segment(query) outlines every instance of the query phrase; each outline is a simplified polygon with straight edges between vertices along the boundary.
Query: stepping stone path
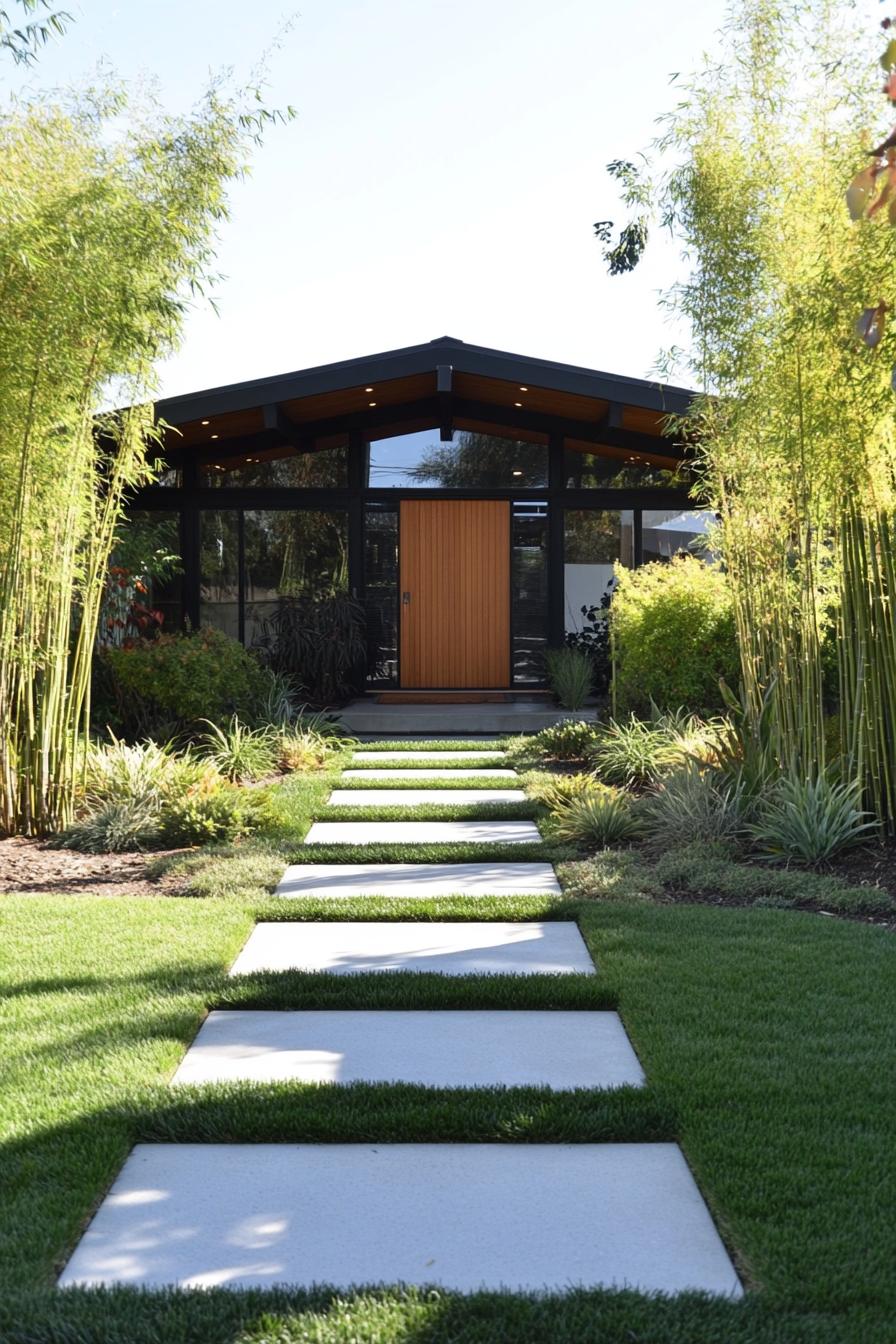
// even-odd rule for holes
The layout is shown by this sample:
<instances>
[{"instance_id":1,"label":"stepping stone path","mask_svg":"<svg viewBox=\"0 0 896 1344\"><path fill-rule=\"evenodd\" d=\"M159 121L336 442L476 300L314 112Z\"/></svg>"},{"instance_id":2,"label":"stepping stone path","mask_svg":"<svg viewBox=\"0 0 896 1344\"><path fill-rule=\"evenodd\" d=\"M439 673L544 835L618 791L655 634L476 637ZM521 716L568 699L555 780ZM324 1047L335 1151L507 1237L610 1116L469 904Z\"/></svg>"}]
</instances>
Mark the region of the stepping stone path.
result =
<instances>
[{"instance_id":1,"label":"stepping stone path","mask_svg":"<svg viewBox=\"0 0 896 1344\"><path fill-rule=\"evenodd\" d=\"M561 889L551 864L537 862L503 863L484 863L381 864L301 864L288 866L274 894L285 897L331 897L342 898L383 894L394 897L423 898L455 894L504 896L525 894L560 895Z\"/></svg>"},{"instance_id":2,"label":"stepping stone path","mask_svg":"<svg viewBox=\"0 0 896 1344\"><path fill-rule=\"evenodd\" d=\"M645 1079L617 1013L605 1011L297 1011L228 1011L212 1011L205 1021L173 1079L176 1084L295 1079L306 1082L396 1082L452 1088L487 1086L545 1086L556 1090L642 1085Z\"/></svg>"},{"instance_id":3,"label":"stepping stone path","mask_svg":"<svg viewBox=\"0 0 896 1344\"><path fill-rule=\"evenodd\" d=\"M58 1281L60 1286L129 1284L140 1287L261 1287L406 1283L459 1290L562 1291L574 1286L627 1288L668 1293L696 1290L739 1297L742 1286L677 1143L524 1144L500 1143L323 1143L311 1144L136 1144ZM291 1081L336 1085L360 1082L458 1088L537 1086L560 1091L643 1085L645 1078L618 1014L604 1010L213 1010L172 1079L175 1085ZM422 971L446 975L595 975L595 966L575 921L315 921L258 923L231 968L231 975L294 970L343 975ZM288 867L275 893L284 898L558 895L561 891L549 862L295 864ZM305 844L537 843L542 839L534 822L488 820L487 804L524 801L525 793L511 787L334 789L328 806L405 807L444 803L486 807L479 821L313 822ZM517 778L498 750L358 750L344 779ZM451 769L450 761L481 761L488 767Z\"/></svg>"},{"instance_id":4,"label":"stepping stone path","mask_svg":"<svg viewBox=\"0 0 896 1344\"><path fill-rule=\"evenodd\" d=\"M361 845L378 843L400 845L428 843L432 844L459 843L539 843L541 837L536 825L530 821L441 821L325 822L317 821L311 826L304 844L334 844Z\"/></svg>"},{"instance_id":5,"label":"stepping stone path","mask_svg":"<svg viewBox=\"0 0 896 1344\"><path fill-rule=\"evenodd\" d=\"M231 975L290 970L352 974L380 971L422 971L453 975L488 974L594 974L594 966L577 925L573 921L518 922L367 922L339 921L291 924L278 922L258 923L232 968Z\"/></svg>"}]
</instances>

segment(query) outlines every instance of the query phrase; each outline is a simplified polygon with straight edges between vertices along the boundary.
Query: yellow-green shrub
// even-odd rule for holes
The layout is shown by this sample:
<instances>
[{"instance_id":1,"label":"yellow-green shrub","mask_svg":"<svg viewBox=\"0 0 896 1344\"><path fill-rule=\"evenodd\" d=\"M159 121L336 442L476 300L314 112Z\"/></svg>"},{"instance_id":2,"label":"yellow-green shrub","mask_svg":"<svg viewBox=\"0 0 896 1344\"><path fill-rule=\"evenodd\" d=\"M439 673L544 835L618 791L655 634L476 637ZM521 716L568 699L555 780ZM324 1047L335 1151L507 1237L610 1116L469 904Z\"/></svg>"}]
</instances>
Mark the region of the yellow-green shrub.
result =
<instances>
[{"instance_id":1,"label":"yellow-green shrub","mask_svg":"<svg viewBox=\"0 0 896 1344\"><path fill-rule=\"evenodd\" d=\"M631 571L617 565L617 582L610 613L616 652L616 705L619 711L649 712L652 705L667 711L683 706L690 710L712 710L724 706L719 687L720 678L734 684L738 675L739 663L732 599L724 572L693 557L680 556L667 563L652 563Z\"/></svg>"}]
</instances>

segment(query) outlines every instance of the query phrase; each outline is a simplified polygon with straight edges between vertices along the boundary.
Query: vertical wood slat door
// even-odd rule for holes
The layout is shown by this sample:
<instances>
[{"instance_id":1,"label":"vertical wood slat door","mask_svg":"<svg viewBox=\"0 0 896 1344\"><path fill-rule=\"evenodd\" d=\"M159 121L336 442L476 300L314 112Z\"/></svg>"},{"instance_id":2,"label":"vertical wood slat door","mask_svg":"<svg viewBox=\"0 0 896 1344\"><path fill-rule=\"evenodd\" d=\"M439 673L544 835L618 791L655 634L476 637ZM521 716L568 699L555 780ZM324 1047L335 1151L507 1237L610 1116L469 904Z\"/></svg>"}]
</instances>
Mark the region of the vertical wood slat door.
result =
<instances>
[{"instance_id":1,"label":"vertical wood slat door","mask_svg":"<svg viewBox=\"0 0 896 1344\"><path fill-rule=\"evenodd\" d=\"M408 688L496 688L510 685L510 501L402 500L400 506L401 686Z\"/></svg>"}]
</instances>

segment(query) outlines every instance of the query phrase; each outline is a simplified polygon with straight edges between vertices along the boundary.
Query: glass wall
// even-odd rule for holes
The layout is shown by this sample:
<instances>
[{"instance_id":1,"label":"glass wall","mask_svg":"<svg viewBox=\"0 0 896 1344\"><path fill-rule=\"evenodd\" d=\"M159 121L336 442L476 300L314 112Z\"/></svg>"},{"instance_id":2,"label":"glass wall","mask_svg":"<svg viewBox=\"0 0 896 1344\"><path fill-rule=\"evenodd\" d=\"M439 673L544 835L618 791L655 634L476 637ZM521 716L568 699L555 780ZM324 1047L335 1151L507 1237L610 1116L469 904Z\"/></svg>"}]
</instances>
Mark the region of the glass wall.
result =
<instances>
[{"instance_id":1,"label":"glass wall","mask_svg":"<svg viewBox=\"0 0 896 1344\"><path fill-rule=\"evenodd\" d=\"M265 618L275 610L281 599L297 597L317 598L348 591L348 533L347 510L204 510L200 515L200 619L251 645L260 633Z\"/></svg>"},{"instance_id":2,"label":"glass wall","mask_svg":"<svg viewBox=\"0 0 896 1344\"><path fill-rule=\"evenodd\" d=\"M599 451L592 453L571 449L567 446L564 451L564 484L567 489L653 488L657 487L687 489L691 483L689 475L682 466L672 465L668 467L653 465L633 457L601 455Z\"/></svg>"},{"instance_id":3,"label":"glass wall","mask_svg":"<svg viewBox=\"0 0 896 1344\"><path fill-rule=\"evenodd\" d=\"M229 458L201 464L199 474L199 485L206 487L275 488L345 488L348 482L348 453L346 443L299 453L291 452L278 456Z\"/></svg>"},{"instance_id":4,"label":"glass wall","mask_svg":"<svg viewBox=\"0 0 896 1344\"><path fill-rule=\"evenodd\" d=\"M176 632L181 628L183 612L183 570L181 554L180 512L168 510L133 510L120 522L110 562L100 621L99 642L118 645L127 638L157 632Z\"/></svg>"},{"instance_id":5,"label":"glass wall","mask_svg":"<svg viewBox=\"0 0 896 1344\"><path fill-rule=\"evenodd\" d=\"M667 560L678 554L692 554L709 561L713 560L713 555L707 544L708 538L715 516L710 510L691 510L687 509L644 510L642 514L642 552L644 562Z\"/></svg>"},{"instance_id":6,"label":"glass wall","mask_svg":"<svg viewBox=\"0 0 896 1344\"><path fill-rule=\"evenodd\" d=\"M547 526L548 505L542 502L522 503L513 504L511 542L511 607L512 675L515 684L542 683L545 675L543 657L547 642L548 601Z\"/></svg>"},{"instance_id":7,"label":"glass wall","mask_svg":"<svg viewBox=\"0 0 896 1344\"><path fill-rule=\"evenodd\" d=\"M364 523L364 602L367 620L368 656L368 678L373 681L394 684L398 682L398 585L399 581L398 558L398 512L395 508L373 504L366 507Z\"/></svg>"},{"instance_id":8,"label":"glass wall","mask_svg":"<svg viewBox=\"0 0 896 1344\"><path fill-rule=\"evenodd\" d=\"M634 533L634 512L630 510L596 510L578 509L564 511L564 622L567 633L577 632L587 621L587 610L598 607L613 578L614 565L617 560L630 568L635 562Z\"/></svg>"},{"instance_id":9,"label":"glass wall","mask_svg":"<svg viewBox=\"0 0 896 1344\"><path fill-rule=\"evenodd\" d=\"M200 624L214 626L234 638L240 638L241 632L240 612L239 551L240 513L234 510L202 511L200 515Z\"/></svg>"},{"instance_id":10,"label":"glass wall","mask_svg":"<svg viewBox=\"0 0 896 1344\"><path fill-rule=\"evenodd\" d=\"M540 488L547 485L547 444L520 441L470 430L456 430L450 442L441 442L438 429L429 429L371 441L369 448L368 483L371 488L498 489Z\"/></svg>"}]
</instances>

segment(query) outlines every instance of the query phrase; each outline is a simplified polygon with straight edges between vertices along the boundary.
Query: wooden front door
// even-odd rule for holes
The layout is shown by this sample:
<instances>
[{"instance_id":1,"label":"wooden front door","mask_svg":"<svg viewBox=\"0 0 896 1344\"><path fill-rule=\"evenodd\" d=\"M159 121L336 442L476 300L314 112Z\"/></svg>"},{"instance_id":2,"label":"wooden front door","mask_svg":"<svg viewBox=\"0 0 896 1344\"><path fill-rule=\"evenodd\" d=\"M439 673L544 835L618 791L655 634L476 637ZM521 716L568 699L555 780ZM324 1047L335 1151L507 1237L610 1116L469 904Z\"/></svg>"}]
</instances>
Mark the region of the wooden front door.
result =
<instances>
[{"instance_id":1,"label":"wooden front door","mask_svg":"<svg viewBox=\"0 0 896 1344\"><path fill-rule=\"evenodd\" d=\"M406 688L496 688L510 685L510 505L508 501L403 500L400 505L400 684Z\"/></svg>"}]
</instances>

